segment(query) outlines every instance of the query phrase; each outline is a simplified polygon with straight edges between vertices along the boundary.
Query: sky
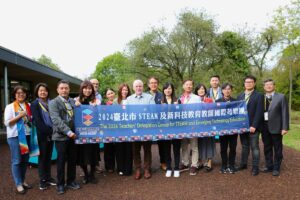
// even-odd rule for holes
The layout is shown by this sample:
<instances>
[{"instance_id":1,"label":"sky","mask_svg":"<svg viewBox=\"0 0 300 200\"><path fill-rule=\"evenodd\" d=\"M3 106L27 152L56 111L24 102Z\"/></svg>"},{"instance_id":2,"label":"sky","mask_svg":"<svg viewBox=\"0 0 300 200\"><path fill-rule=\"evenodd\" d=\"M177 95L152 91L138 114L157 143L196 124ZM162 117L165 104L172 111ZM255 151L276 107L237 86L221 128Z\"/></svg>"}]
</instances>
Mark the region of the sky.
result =
<instances>
[{"instance_id":1,"label":"sky","mask_svg":"<svg viewBox=\"0 0 300 200\"><path fill-rule=\"evenodd\" d=\"M52 59L54 63L58 64L65 73L84 79L94 72L96 64L106 56L115 52L124 50L128 42L140 36L152 27L157 27L162 25L170 29L176 24L176 16L185 9L191 9L200 11L204 10L209 15L214 18L219 27L219 31L230 30L235 31L244 27L254 28L258 32L268 25L275 10L280 6L288 4L289 0L168 0L67 0L0 0L1 9L0 14L0 45L11 50L30 58L37 58L44 54Z\"/></svg>"}]
</instances>

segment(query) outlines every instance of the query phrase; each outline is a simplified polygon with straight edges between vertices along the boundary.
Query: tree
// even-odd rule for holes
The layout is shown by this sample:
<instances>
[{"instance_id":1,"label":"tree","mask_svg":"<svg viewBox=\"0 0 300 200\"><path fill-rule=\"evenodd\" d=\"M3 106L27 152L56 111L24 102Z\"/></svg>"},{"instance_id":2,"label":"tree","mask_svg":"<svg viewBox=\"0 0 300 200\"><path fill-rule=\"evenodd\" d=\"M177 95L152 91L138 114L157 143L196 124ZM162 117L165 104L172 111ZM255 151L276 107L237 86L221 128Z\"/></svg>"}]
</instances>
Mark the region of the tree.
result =
<instances>
[{"instance_id":1,"label":"tree","mask_svg":"<svg viewBox=\"0 0 300 200\"><path fill-rule=\"evenodd\" d=\"M273 23L277 30L281 38L280 38L283 45L288 47L288 48L292 49L292 54L289 54L288 57L283 58L280 60L284 59L290 62L289 73L289 81L290 79L289 88L289 106L290 112L292 107L292 103L293 79L293 65L295 64L299 57L299 50L297 47L298 43L299 45L300 35L300 0L292 0L291 3L285 6L279 8L274 16Z\"/></svg>"},{"instance_id":2,"label":"tree","mask_svg":"<svg viewBox=\"0 0 300 200\"><path fill-rule=\"evenodd\" d=\"M249 72L249 64L247 60L246 52L249 45L243 36L237 33L231 32L225 32L218 35L216 26L213 20L204 13L197 13L189 11L185 11L179 14L177 23L171 31L168 31L164 28L154 28L150 31L145 33L139 38L135 39L129 43L128 54L136 73L146 77L151 73L157 73L161 79L171 81L178 87L184 79L192 79L198 82L208 82L209 76L213 74L217 74L221 75L223 81L230 82L239 85L236 76L243 76Z\"/></svg>"},{"instance_id":3,"label":"tree","mask_svg":"<svg viewBox=\"0 0 300 200\"><path fill-rule=\"evenodd\" d=\"M292 62L286 58L290 57L293 53L294 52L293 47L287 47L283 52L283 54L278 63L276 67L272 69L272 78L273 76L276 83L276 88L287 96L289 95L290 87L290 78L289 80L290 73L290 69L291 67L293 72L292 77L292 87L293 91L292 95L291 100L292 109L296 110L300 110L300 57L299 57L294 61L296 62ZM300 43L297 47L297 51L299 51L300 49Z\"/></svg>"},{"instance_id":4,"label":"tree","mask_svg":"<svg viewBox=\"0 0 300 200\"><path fill-rule=\"evenodd\" d=\"M55 63L53 62L51 58L46 56L46 55L43 54L39 57L41 58L35 59L33 60L35 60L41 64L49 67L53 69L58 71L62 71L60 67Z\"/></svg>"},{"instance_id":5,"label":"tree","mask_svg":"<svg viewBox=\"0 0 300 200\"><path fill-rule=\"evenodd\" d=\"M213 63L214 59L211 55L211 53L214 49L213 47L216 27L212 20L207 17L202 13L193 13L188 11L180 14L178 18L178 22L171 32L167 32L165 28L154 28L149 32L145 33L142 37L134 40L129 43L129 55L136 70L136 73L143 75L147 75L148 70L159 72L160 76L169 77L168 79L174 83L181 84L182 81L187 78L194 78L202 69L207 68Z\"/></svg>"},{"instance_id":6,"label":"tree","mask_svg":"<svg viewBox=\"0 0 300 200\"><path fill-rule=\"evenodd\" d=\"M120 83L127 82L131 81L134 77L131 72L129 68L129 62L127 57L120 52L117 52L104 58L96 65L96 68L93 74L92 73L92 78L94 78L98 79L100 86L100 92L103 93L106 88L109 87L116 89Z\"/></svg>"}]
</instances>

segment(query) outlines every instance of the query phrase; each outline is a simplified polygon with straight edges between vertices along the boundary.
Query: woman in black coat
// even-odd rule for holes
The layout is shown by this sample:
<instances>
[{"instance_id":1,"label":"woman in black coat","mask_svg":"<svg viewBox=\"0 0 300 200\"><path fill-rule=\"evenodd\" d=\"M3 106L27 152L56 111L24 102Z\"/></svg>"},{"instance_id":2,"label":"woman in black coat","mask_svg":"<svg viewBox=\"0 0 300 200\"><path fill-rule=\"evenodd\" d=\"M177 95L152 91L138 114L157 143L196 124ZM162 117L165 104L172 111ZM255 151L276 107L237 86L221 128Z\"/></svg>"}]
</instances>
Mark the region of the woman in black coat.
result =
<instances>
[{"instance_id":1,"label":"woman in black coat","mask_svg":"<svg viewBox=\"0 0 300 200\"><path fill-rule=\"evenodd\" d=\"M51 177L51 160L53 148L53 141L51 140L52 132L52 122L50 118L48 107L49 101L49 89L46 83L39 83L35 88L35 93L36 99L31 104L31 109L33 118L33 122L36 127L37 131L38 141L40 153L38 160L38 167L40 182L40 187L39 185L40 190L45 190L50 185L56 185L56 181Z\"/></svg>"}]
</instances>

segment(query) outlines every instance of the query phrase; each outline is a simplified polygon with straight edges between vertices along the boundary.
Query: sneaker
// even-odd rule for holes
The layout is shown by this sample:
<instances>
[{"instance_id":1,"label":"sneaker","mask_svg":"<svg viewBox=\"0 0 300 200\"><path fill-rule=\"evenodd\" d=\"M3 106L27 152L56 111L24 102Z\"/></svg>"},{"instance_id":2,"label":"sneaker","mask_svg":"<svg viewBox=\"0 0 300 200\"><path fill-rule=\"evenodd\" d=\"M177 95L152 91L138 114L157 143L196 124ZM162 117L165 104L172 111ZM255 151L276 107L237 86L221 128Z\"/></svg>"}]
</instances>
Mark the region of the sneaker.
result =
<instances>
[{"instance_id":1,"label":"sneaker","mask_svg":"<svg viewBox=\"0 0 300 200\"><path fill-rule=\"evenodd\" d=\"M234 168L236 167L230 167L226 169L228 170L227 171L231 174L235 174L236 171L238 171Z\"/></svg>"},{"instance_id":2,"label":"sneaker","mask_svg":"<svg viewBox=\"0 0 300 200\"><path fill-rule=\"evenodd\" d=\"M25 190L23 186L24 185L18 185L16 189L17 189L17 193L20 194L25 194L26 191Z\"/></svg>"},{"instance_id":3,"label":"sneaker","mask_svg":"<svg viewBox=\"0 0 300 200\"><path fill-rule=\"evenodd\" d=\"M54 178L50 178L50 179L46 181L46 182L52 186L56 186L57 184L56 185L56 180Z\"/></svg>"},{"instance_id":4,"label":"sneaker","mask_svg":"<svg viewBox=\"0 0 300 200\"><path fill-rule=\"evenodd\" d=\"M32 189L33 187L25 182L23 184L23 188L26 189Z\"/></svg>"},{"instance_id":5,"label":"sneaker","mask_svg":"<svg viewBox=\"0 0 300 200\"><path fill-rule=\"evenodd\" d=\"M118 174L119 176L123 176L124 174L124 173L120 171Z\"/></svg>"},{"instance_id":6,"label":"sneaker","mask_svg":"<svg viewBox=\"0 0 300 200\"><path fill-rule=\"evenodd\" d=\"M225 167L221 167L220 172L222 174L226 174L227 173L227 169Z\"/></svg>"},{"instance_id":7,"label":"sneaker","mask_svg":"<svg viewBox=\"0 0 300 200\"><path fill-rule=\"evenodd\" d=\"M68 186L65 186L69 189L75 190L80 189L79 183L78 185L76 182L73 182L66 185Z\"/></svg>"},{"instance_id":8,"label":"sneaker","mask_svg":"<svg viewBox=\"0 0 300 200\"><path fill-rule=\"evenodd\" d=\"M197 168L195 167L191 167L190 170L190 175L196 175L197 173Z\"/></svg>"},{"instance_id":9,"label":"sneaker","mask_svg":"<svg viewBox=\"0 0 300 200\"><path fill-rule=\"evenodd\" d=\"M172 175L172 170L167 170L165 176L167 177L171 177Z\"/></svg>"},{"instance_id":10,"label":"sneaker","mask_svg":"<svg viewBox=\"0 0 300 200\"><path fill-rule=\"evenodd\" d=\"M57 194L60 195L64 194L65 193L65 189L64 185L57 185Z\"/></svg>"},{"instance_id":11,"label":"sneaker","mask_svg":"<svg viewBox=\"0 0 300 200\"><path fill-rule=\"evenodd\" d=\"M39 189L41 190L45 190L48 189L48 186L46 182L42 181L39 185Z\"/></svg>"},{"instance_id":12,"label":"sneaker","mask_svg":"<svg viewBox=\"0 0 300 200\"><path fill-rule=\"evenodd\" d=\"M180 172L188 171L189 169L189 167L185 165L181 165L180 168Z\"/></svg>"},{"instance_id":13,"label":"sneaker","mask_svg":"<svg viewBox=\"0 0 300 200\"><path fill-rule=\"evenodd\" d=\"M179 170L175 170L174 173L174 175L172 175L176 178L179 178L180 176L180 171Z\"/></svg>"}]
</instances>

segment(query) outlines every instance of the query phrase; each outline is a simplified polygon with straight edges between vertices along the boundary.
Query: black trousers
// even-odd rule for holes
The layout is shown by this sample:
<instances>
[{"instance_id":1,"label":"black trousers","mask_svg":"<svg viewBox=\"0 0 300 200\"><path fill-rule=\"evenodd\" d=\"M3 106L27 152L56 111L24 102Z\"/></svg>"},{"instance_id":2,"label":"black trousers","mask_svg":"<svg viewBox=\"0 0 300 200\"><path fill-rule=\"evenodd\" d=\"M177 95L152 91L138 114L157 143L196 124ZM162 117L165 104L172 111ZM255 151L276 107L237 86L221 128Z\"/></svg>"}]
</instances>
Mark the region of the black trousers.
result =
<instances>
[{"instance_id":1,"label":"black trousers","mask_svg":"<svg viewBox=\"0 0 300 200\"><path fill-rule=\"evenodd\" d=\"M130 142L120 142L122 143L117 143L115 144L116 150L116 154L117 170L118 172L122 172L124 175L128 176L132 174L133 160L132 143Z\"/></svg>"},{"instance_id":2,"label":"black trousers","mask_svg":"<svg viewBox=\"0 0 300 200\"><path fill-rule=\"evenodd\" d=\"M264 153L265 157L266 165L267 168L276 170L280 170L280 168L283 157L282 149L283 149L282 141L282 137L281 133L276 134L272 134L269 132L267 123L264 123L262 134L262 138L264 145Z\"/></svg>"},{"instance_id":3,"label":"black trousers","mask_svg":"<svg viewBox=\"0 0 300 200\"><path fill-rule=\"evenodd\" d=\"M65 183L65 164L67 161L67 184L69 184L75 181L76 175L76 155L77 151L76 150L76 146L73 139L70 139L66 141L57 141L55 142L57 151L57 185L64 185Z\"/></svg>"},{"instance_id":4,"label":"black trousers","mask_svg":"<svg viewBox=\"0 0 300 200\"><path fill-rule=\"evenodd\" d=\"M40 182L44 182L48 181L51 177L51 160L53 148L53 141L41 140L38 141L38 142L40 153L38 160L38 170L39 174Z\"/></svg>"},{"instance_id":5,"label":"black trousers","mask_svg":"<svg viewBox=\"0 0 300 200\"><path fill-rule=\"evenodd\" d=\"M179 170L180 156L181 140L179 139L175 139L171 140L165 140L164 143L164 147L165 159L167 166L167 170L172 170L171 163L172 159L171 158L171 146L173 143L173 147L174 165L174 170Z\"/></svg>"},{"instance_id":6,"label":"black trousers","mask_svg":"<svg viewBox=\"0 0 300 200\"><path fill-rule=\"evenodd\" d=\"M221 136L220 139L221 154L222 162L222 166L223 168L227 168L229 163L229 166L230 167L234 167L235 165L236 151L237 141L238 135L236 134L234 135L229 135ZM229 145L229 162L228 161L228 155L227 151Z\"/></svg>"},{"instance_id":7,"label":"black trousers","mask_svg":"<svg viewBox=\"0 0 300 200\"><path fill-rule=\"evenodd\" d=\"M164 153L165 147L164 148L165 144L165 140L161 140L157 141L157 142L159 150L160 162L161 164L166 163L165 156L165 151Z\"/></svg>"},{"instance_id":8,"label":"black trousers","mask_svg":"<svg viewBox=\"0 0 300 200\"><path fill-rule=\"evenodd\" d=\"M104 146L104 155L105 169L108 170L115 170L116 154L116 150L115 143L105 143Z\"/></svg>"}]
</instances>

